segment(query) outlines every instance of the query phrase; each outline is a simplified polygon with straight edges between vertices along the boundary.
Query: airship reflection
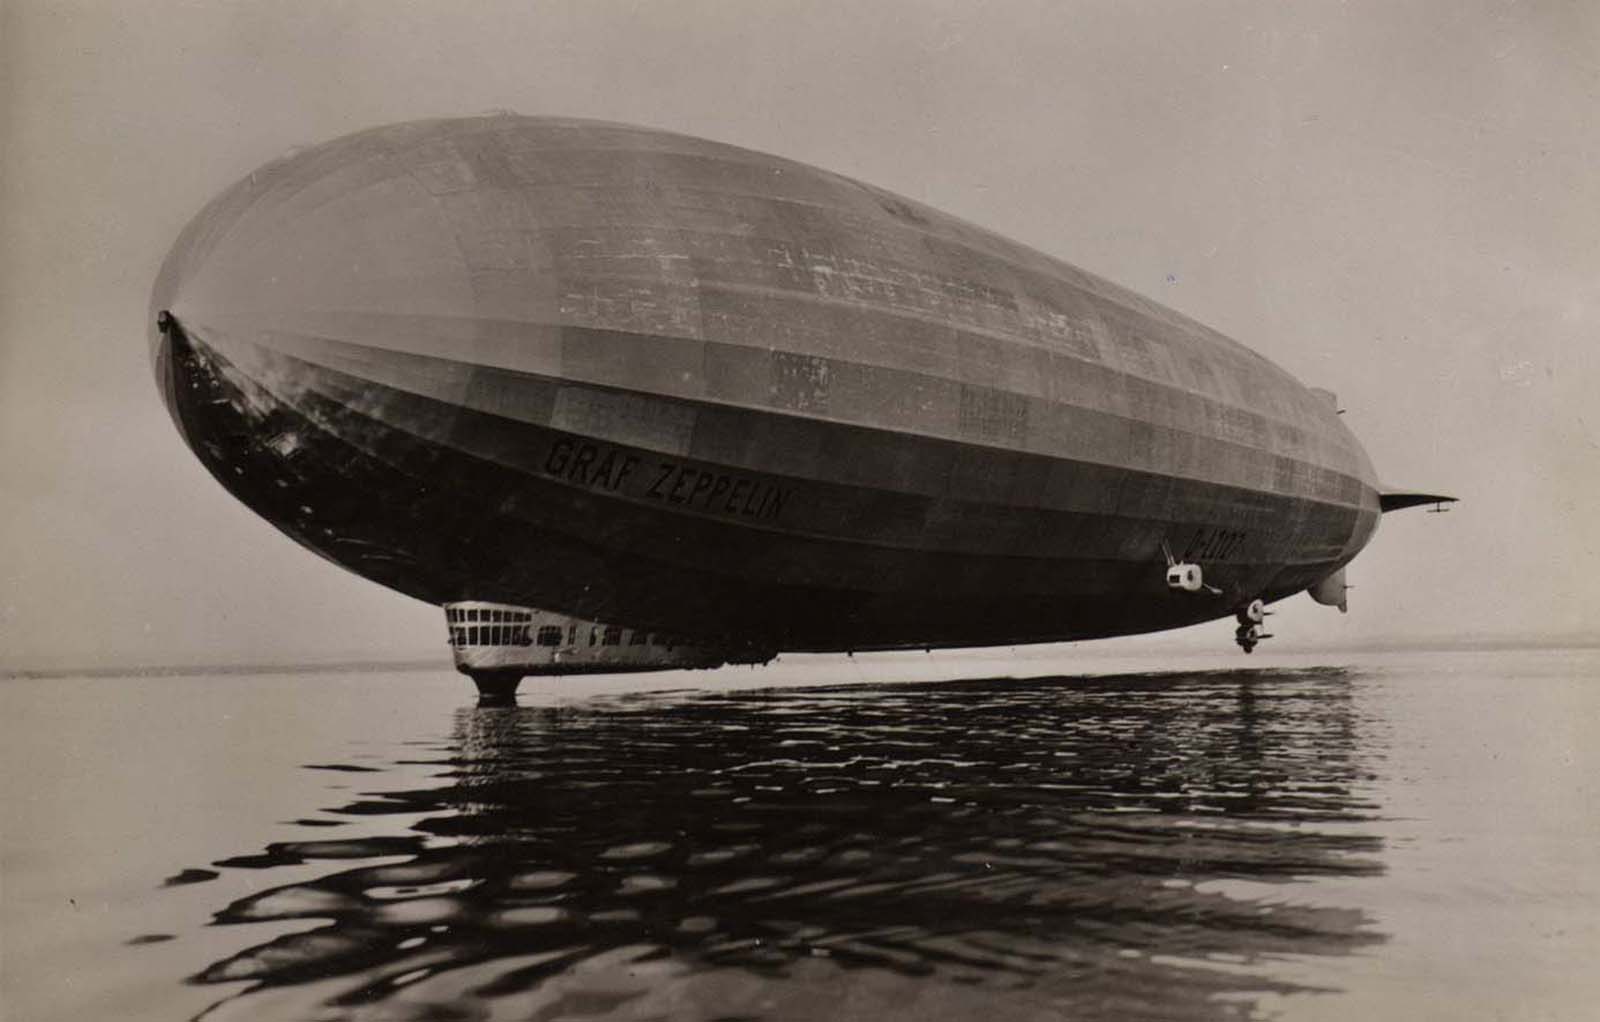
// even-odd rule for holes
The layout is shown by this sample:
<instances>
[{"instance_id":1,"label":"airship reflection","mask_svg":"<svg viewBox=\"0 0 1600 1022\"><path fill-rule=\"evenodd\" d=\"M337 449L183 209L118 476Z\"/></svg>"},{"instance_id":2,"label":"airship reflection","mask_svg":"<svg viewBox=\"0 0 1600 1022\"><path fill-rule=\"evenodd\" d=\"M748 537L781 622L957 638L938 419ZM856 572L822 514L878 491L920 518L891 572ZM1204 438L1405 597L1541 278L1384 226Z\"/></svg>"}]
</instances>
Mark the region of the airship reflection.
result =
<instances>
[{"instance_id":1,"label":"airship reflection","mask_svg":"<svg viewBox=\"0 0 1600 1022\"><path fill-rule=\"evenodd\" d=\"M344 815L404 817L411 829L375 841L296 841L216 865L274 870L313 862L333 867L322 876L269 887L218 912L219 925L306 920L307 927L209 965L195 983L248 983L213 1010L253 1012L287 997L299 1012L382 1007L382 1018L543 1017L542 1010L657 1017L923 1017L930 996L950 1011L1009 1018L1047 1010L1159 1018L1235 1017L1239 998L1299 989L1271 974L1279 955L1343 955L1384 939L1362 911L1317 901L1316 878L1379 874L1383 848L1363 786L1377 739L1363 723L1347 671L1254 671L632 697L563 708L462 709L455 718L438 787L353 802Z\"/></svg>"}]
</instances>

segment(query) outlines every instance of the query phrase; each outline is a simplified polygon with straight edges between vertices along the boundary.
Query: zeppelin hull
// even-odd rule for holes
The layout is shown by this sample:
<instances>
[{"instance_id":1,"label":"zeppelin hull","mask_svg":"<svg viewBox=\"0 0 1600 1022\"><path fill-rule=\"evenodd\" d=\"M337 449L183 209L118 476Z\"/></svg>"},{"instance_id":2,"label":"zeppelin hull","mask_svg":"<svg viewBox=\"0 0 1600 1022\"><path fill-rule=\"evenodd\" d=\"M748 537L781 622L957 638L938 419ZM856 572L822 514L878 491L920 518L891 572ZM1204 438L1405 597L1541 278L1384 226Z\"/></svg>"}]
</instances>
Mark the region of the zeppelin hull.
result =
<instances>
[{"instance_id":1,"label":"zeppelin hull","mask_svg":"<svg viewBox=\"0 0 1600 1022\"><path fill-rule=\"evenodd\" d=\"M154 301L176 318L155 340L157 374L180 430L207 468L238 497L302 544L360 574L430 603L485 599L700 636L734 636L793 650L982 644L1110 635L1184 625L1308 588L1347 562L1371 536L1379 509L1370 464L1332 409L1258 355L1078 270L872 188L787 161L641 129L526 117L407 125L351 137L269 167L220 198L186 231L163 273ZM1202 563L1218 594L1199 599L1165 589L1165 553Z\"/></svg>"}]
</instances>

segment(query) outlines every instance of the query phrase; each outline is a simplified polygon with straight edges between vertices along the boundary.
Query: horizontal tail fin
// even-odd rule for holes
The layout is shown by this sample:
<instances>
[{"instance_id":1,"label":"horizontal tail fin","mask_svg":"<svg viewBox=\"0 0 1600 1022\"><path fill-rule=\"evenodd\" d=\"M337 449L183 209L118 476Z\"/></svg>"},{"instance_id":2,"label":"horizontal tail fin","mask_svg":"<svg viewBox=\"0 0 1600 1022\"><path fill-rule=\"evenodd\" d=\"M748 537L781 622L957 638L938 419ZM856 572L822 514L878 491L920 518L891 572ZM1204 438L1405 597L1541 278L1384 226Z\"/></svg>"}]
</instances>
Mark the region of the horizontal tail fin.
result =
<instances>
[{"instance_id":1,"label":"horizontal tail fin","mask_svg":"<svg viewBox=\"0 0 1600 1022\"><path fill-rule=\"evenodd\" d=\"M1388 512L1415 506L1431 504L1438 505L1456 502L1457 498L1447 495L1405 491L1382 491L1379 496L1381 512Z\"/></svg>"}]
</instances>

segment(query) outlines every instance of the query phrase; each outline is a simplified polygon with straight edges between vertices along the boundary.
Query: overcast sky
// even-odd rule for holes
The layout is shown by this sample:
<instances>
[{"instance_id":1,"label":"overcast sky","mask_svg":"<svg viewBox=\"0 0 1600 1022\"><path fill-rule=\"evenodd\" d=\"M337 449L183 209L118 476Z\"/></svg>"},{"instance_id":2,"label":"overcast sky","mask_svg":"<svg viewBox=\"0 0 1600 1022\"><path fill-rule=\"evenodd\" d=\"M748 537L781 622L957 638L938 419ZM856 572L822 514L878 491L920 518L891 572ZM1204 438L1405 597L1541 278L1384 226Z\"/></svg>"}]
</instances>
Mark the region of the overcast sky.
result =
<instances>
[{"instance_id":1,"label":"overcast sky","mask_svg":"<svg viewBox=\"0 0 1600 1022\"><path fill-rule=\"evenodd\" d=\"M992 228L1145 293L1241 340L1310 384L1335 389L1385 481L1461 495L1452 515L1391 514L1354 567L1348 617L1296 596L1273 623L1282 643L1362 643L1385 637L1600 632L1600 91L1600 3L1578 2L965 2L284 2L214 3L0 0L0 667L444 655L442 614L334 568L284 538L221 490L182 444L159 402L147 363L144 317L154 274L181 226L219 190L285 150L383 122L497 110L596 117L672 129L780 154L876 183ZM1216 623L1197 637L1226 646L1232 626Z\"/></svg>"}]
</instances>

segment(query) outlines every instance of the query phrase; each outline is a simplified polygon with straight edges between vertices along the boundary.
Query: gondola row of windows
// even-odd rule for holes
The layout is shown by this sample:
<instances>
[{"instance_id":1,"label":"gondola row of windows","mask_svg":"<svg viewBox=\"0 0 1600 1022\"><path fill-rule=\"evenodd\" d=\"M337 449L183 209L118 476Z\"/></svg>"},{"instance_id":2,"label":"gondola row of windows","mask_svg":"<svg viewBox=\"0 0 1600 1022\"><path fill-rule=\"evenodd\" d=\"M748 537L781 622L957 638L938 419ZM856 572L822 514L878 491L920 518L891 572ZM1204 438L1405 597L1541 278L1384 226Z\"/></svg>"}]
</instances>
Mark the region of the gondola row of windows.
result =
<instances>
[{"instance_id":1,"label":"gondola row of windows","mask_svg":"<svg viewBox=\"0 0 1600 1022\"><path fill-rule=\"evenodd\" d=\"M523 624L531 621L531 612L485 608L452 608L446 608L447 619L450 624L506 623Z\"/></svg>"},{"instance_id":2,"label":"gondola row of windows","mask_svg":"<svg viewBox=\"0 0 1600 1022\"><path fill-rule=\"evenodd\" d=\"M559 626L547 625L538 628L536 635L531 633L531 626L527 624L455 625L451 627L452 643L456 646L494 645L557 647L563 645L577 645L578 625L570 625L564 630ZM622 646L626 634L628 646L658 645L670 650L683 641L675 636L660 634L653 635L643 630L634 630L628 635L621 626L593 626L588 629L588 646Z\"/></svg>"}]
</instances>

